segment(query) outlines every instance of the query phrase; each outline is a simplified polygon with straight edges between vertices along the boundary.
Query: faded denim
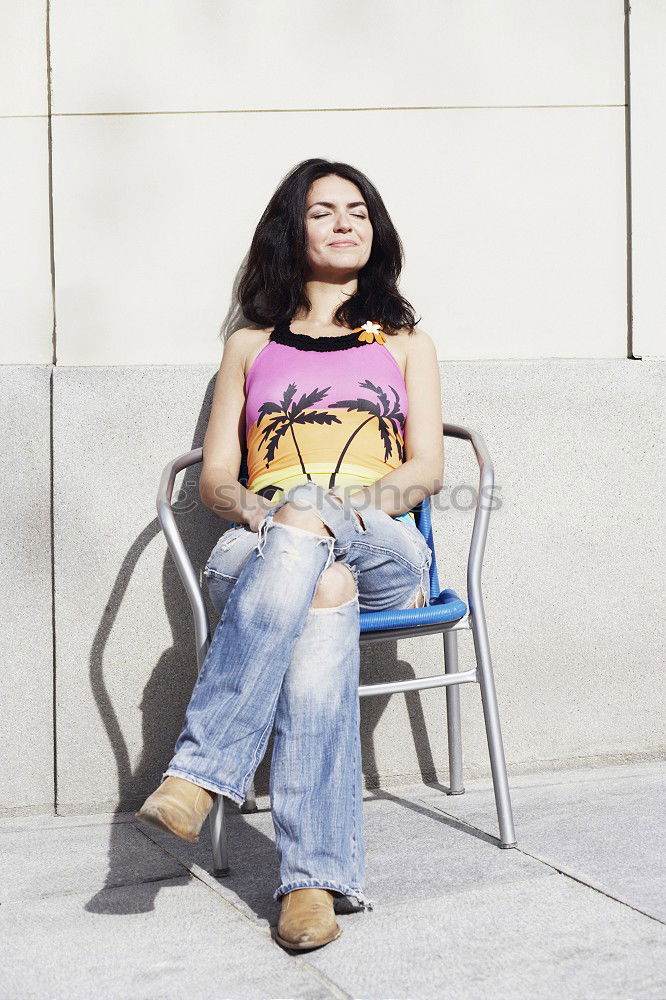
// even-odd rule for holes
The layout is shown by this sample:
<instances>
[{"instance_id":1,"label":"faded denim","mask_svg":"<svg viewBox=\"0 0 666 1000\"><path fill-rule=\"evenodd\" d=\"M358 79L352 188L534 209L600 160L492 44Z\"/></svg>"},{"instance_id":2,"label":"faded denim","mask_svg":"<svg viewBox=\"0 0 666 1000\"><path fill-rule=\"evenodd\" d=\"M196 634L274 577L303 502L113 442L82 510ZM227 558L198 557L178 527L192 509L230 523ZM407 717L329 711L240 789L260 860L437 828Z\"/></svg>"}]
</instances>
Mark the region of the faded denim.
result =
<instances>
[{"instance_id":1,"label":"faded denim","mask_svg":"<svg viewBox=\"0 0 666 1000\"><path fill-rule=\"evenodd\" d=\"M365 863L360 729L359 668L360 664L359 619L360 612L398 609L418 604L429 603L430 548L410 518L399 520L347 496L343 506L317 483L299 483L265 515L257 533L240 524L224 533L212 551L204 570L212 602L221 615L195 685L173 756L163 776L177 775L242 804L275 727L270 776L270 797L281 881L273 896L274 900L295 888L320 887L341 895L348 906L371 909L374 903L364 895ZM349 566L357 586L357 596L334 608L311 608L320 577L335 559ZM291 500L298 509L313 508L333 534L325 536L273 520L276 510ZM358 510L364 524L360 525L349 506Z\"/></svg>"}]
</instances>

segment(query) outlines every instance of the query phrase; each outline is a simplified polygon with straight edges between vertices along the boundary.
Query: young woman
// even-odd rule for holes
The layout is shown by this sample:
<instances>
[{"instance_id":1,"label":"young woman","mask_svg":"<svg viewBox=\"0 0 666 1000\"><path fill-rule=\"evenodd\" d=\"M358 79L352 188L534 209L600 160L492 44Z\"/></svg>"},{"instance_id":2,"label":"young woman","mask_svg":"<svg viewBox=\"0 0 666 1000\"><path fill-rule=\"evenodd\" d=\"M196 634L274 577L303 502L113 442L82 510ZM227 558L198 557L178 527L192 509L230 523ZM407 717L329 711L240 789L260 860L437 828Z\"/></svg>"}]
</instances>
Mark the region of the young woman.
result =
<instances>
[{"instance_id":1,"label":"young woman","mask_svg":"<svg viewBox=\"0 0 666 1000\"><path fill-rule=\"evenodd\" d=\"M221 615L196 682L175 751L160 785L135 815L194 843L218 794L242 804L274 727L269 793L282 881L272 898L282 900L276 940L289 949L318 948L341 935L333 907L373 908L365 893L359 698L359 612L417 607L429 603L430 552L410 510L442 487L443 447L439 370L433 340L416 326L413 310L397 290L403 248L379 193L365 175L347 164L312 158L297 165L280 184L257 226L238 296L244 315L254 326L238 330L226 341L204 442L200 494L205 505L236 526L221 536L204 569L213 603ZM247 487L238 477L247 452Z\"/></svg>"}]
</instances>

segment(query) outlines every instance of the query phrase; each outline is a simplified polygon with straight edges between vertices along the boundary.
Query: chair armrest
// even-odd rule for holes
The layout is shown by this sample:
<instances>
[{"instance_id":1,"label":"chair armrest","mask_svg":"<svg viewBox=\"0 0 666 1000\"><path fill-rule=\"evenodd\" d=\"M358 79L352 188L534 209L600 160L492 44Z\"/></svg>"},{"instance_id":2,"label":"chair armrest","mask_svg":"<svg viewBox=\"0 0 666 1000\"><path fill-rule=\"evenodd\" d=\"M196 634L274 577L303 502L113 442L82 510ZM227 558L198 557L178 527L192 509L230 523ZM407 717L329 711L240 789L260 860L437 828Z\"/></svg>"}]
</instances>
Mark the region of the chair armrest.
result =
<instances>
[{"instance_id":1,"label":"chair armrest","mask_svg":"<svg viewBox=\"0 0 666 1000\"><path fill-rule=\"evenodd\" d=\"M479 466L479 486L467 565L467 602L471 614L484 612L481 591L481 574L489 521L494 482L494 467L483 438L476 432L461 426L443 423L443 433L445 437L453 437L470 441L475 453Z\"/></svg>"},{"instance_id":2,"label":"chair armrest","mask_svg":"<svg viewBox=\"0 0 666 1000\"><path fill-rule=\"evenodd\" d=\"M158 490L156 504L158 517L177 570L185 588L192 609L196 642L197 664L200 669L207 652L210 641L210 627L203 594L189 556L177 526L172 506L172 496L176 475L184 469L202 462L203 458L203 447L181 455L167 464L163 469Z\"/></svg>"}]
</instances>

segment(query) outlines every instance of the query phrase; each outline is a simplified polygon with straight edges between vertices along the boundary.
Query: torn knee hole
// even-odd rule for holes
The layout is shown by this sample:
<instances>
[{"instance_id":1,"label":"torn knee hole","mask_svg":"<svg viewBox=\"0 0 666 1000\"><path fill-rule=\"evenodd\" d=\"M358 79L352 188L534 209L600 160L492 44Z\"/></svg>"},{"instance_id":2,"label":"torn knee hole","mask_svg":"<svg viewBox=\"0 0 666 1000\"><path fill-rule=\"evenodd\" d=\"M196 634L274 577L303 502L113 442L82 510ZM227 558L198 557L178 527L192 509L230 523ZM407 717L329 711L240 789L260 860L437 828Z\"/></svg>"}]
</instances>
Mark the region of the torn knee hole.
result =
<instances>
[{"instance_id":1,"label":"torn knee hole","mask_svg":"<svg viewBox=\"0 0 666 1000\"><path fill-rule=\"evenodd\" d=\"M357 573L347 566L339 562L334 562L322 572L318 583L312 603L312 608L332 608L348 604L358 598L358 590Z\"/></svg>"},{"instance_id":2,"label":"torn knee hole","mask_svg":"<svg viewBox=\"0 0 666 1000\"><path fill-rule=\"evenodd\" d=\"M312 605L311 609L311 613L318 614L320 613L335 612L350 605L357 603L359 599L358 592L355 595L347 600L345 600L338 604L330 606L324 606Z\"/></svg>"}]
</instances>

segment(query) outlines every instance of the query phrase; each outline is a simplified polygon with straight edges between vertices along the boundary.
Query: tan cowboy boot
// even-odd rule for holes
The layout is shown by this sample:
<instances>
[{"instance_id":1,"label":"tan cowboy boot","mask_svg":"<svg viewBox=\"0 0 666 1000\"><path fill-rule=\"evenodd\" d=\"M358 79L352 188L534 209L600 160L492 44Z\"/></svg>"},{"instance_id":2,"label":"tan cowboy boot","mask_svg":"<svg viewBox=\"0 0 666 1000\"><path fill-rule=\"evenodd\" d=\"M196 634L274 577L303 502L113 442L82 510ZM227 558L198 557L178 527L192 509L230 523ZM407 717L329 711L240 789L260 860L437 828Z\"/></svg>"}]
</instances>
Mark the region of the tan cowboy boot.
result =
<instances>
[{"instance_id":1,"label":"tan cowboy boot","mask_svg":"<svg viewBox=\"0 0 666 1000\"><path fill-rule=\"evenodd\" d=\"M302 950L320 947L338 938L343 931L336 922L333 903L334 895L327 890L320 888L301 888L282 895L280 916L277 928L277 941L284 947L297 950Z\"/></svg>"},{"instance_id":2,"label":"tan cowboy boot","mask_svg":"<svg viewBox=\"0 0 666 1000\"><path fill-rule=\"evenodd\" d=\"M170 774L165 778L160 786L148 797L139 811L134 814L139 819L162 830L166 830L191 843L198 843L200 831L215 801L215 794L190 781Z\"/></svg>"}]
</instances>

